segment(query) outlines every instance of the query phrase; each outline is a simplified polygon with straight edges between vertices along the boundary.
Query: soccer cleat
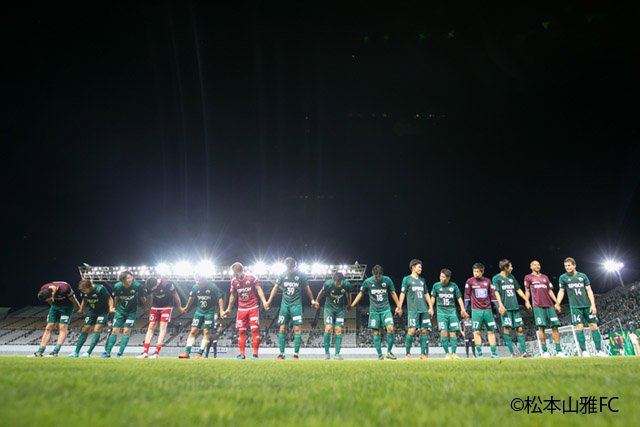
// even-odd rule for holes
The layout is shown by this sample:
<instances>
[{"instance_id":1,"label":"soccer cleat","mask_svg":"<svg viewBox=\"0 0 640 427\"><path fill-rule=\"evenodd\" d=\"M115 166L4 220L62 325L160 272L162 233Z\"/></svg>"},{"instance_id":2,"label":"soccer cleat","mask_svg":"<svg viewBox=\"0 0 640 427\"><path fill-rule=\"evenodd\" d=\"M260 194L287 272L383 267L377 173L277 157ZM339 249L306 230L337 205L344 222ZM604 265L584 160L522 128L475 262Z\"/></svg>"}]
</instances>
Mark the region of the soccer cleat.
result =
<instances>
[{"instance_id":1,"label":"soccer cleat","mask_svg":"<svg viewBox=\"0 0 640 427\"><path fill-rule=\"evenodd\" d=\"M388 352L390 353L387 353L386 358L392 360L396 360L397 358L392 352Z\"/></svg>"},{"instance_id":2,"label":"soccer cleat","mask_svg":"<svg viewBox=\"0 0 640 427\"><path fill-rule=\"evenodd\" d=\"M82 358L89 358L90 356L91 355L87 352L84 353L78 357Z\"/></svg>"},{"instance_id":3,"label":"soccer cleat","mask_svg":"<svg viewBox=\"0 0 640 427\"><path fill-rule=\"evenodd\" d=\"M408 353L405 357L406 360L412 360L412 356L409 354Z\"/></svg>"},{"instance_id":4,"label":"soccer cleat","mask_svg":"<svg viewBox=\"0 0 640 427\"><path fill-rule=\"evenodd\" d=\"M150 357L149 355L149 359L157 359L159 358L159 354L157 353L152 354Z\"/></svg>"},{"instance_id":5,"label":"soccer cleat","mask_svg":"<svg viewBox=\"0 0 640 427\"><path fill-rule=\"evenodd\" d=\"M52 352L46 356L44 357L58 357L58 353L54 352Z\"/></svg>"},{"instance_id":6,"label":"soccer cleat","mask_svg":"<svg viewBox=\"0 0 640 427\"><path fill-rule=\"evenodd\" d=\"M482 359L485 357L481 354L479 354L475 357L478 359Z\"/></svg>"},{"instance_id":7,"label":"soccer cleat","mask_svg":"<svg viewBox=\"0 0 640 427\"><path fill-rule=\"evenodd\" d=\"M596 354L596 356L601 357L609 357L609 354L608 354L602 350L599 350Z\"/></svg>"},{"instance_id":8,"label":"soccer cleat","mask_svg":"<svg viewBox=\"0 0 640 427\"><path fill-rule=\"evenodd\" d=\"M177 357L183 359L188 359L190 358L190 354L189 353L185 353L180 355Z\"/></svg>"},{"instance_id":9,"label":"soccer cleat","mask_svg":"<svg viewBox=\"0 0 640 427\"><path fill-rule=\"evenodd\" d=\"M334 360L343 360L343 358L340 354L336 354L334 357Z\"/></svg>"},{"instance_id":10,"label":"soccer cleat","mask_svg":"<svg viewBox=\"0 0 640 427\"><path fill-rule=\"evenodd\" d=\"M492 353L491 356L492 359L499 359L500 357L496 354Z\"/></svg>"},{"instance_id":11,"label":"soccer cleat","mask_svg":"<svg viewBox=\"0 0 640 427\"><path fill-rule=\"evenodd\" d=\"M66 356L66 357L71 358L76 358L78 357L78 353L77 352L73 352L75 353L72 353Z\"/></svg>"},{"instance_id":12,"label":"soccer cleat","mask_svg":"<svg viewBox=\"0 0 640 427\"><path fill-rule=\"evenodd\" d=\"M149 353L144 352L138 356L136 357L139 359L145 359L149 357L148 354Z\"/></svg>"},{"instance_id":13,"label":"soccer cleat","mask_svg":"<svg viewBox=\"0 0 640 427\"><path fill-rule=\"evenodd\" d=\"M30 358L43 357L43 354L39 352L36 352L32 354L27 356L28 357Z\"/></svg>"},{"instance_id":14,"label":"soccer cleat","mask_svg":"<svg viewBox=\"0 0 640 427\"><path fill-rule=\"evenodd\" d=\"M299 356L298 354L294 354L293 356L293 360L299 360Z\"/></svg>"},{"instance_id":15,"label":"soccer cleat","mask_svg":"<svg viewBox=\"0 0 640 427\"><path fill-rule=\"evenodd\" d=\"M515 350L512 354L511 352L511 356L512 358L516 358L517 356L515 352Z\"/></svg>"},{"instance_id":16,"label":"soccer cleat","mask_svg":"<svg viewBox=\"0 0 640 427\"><path fill-rule=\"evenodd\" d=\"M327 353L326 355L325 353L324 360L330 360L330 354Z\"/></svg>"},{"instance_id":17,"label":"soccer cleat","mask_svg":"<svg viewBox=\"0 0 640 427\"><path fill-rule=\"evenodd\" d=\"M544 352L542 355L543 358L549 358L550 356L551 355L547 352Z\"/></svg>"},{"instance_id":18,"label":"soccer cleat","mask_svg":"<svg viewBox=\"0 0 640 427\"><path fill-rule=\"evenodd\" d=\"M105 353L98 357L101 358L110 358L111 356L111 355L105 352Z\"/></svg>"},{"instance_id":19,"label":"soccer cleat","mask_svg":"<svg viewBox=\"0 0 640 427\"><path fill-rule=\"evenodd\" d=\"M586 350L584 350L582 354L582 358L583 357L587 358L590 357L590 355L588 351Z\"/></svg>"},{"instance_id":20,"label":"soccer cleat","mask_svg":"<svg viewBox=\"0 0 640 427\"><path fill-rule=\"evenodd\" d=\"M258 355L259 354L254 354L251 356L251 360L257 360L259 358Z\"/></svg>"},{"instance_id":21,"label":"soccer cleat","mask_svg":"<svg viewBox=\"0 0 640 427\"><path fill-rule=\"evenodd\" d=\"M519 357L524 358L531 358L531 356L527 353L526 352L524 353Z\"/></svg>"},{"instance_id":22,"label":"soccer cleat","mask_svg":"<svg viewBox=\"0 0 640 427\"><path fill-rule=\"evenodd\" d=\"M285 355L283 354L279 354L276 358L276 360L283 360L285 359Z\"/></svg>"},{"instance_id":23,"label":"soccer cleat","mask_svg":"<svg viewBox=\"0 0 640 427\"><path fill-rule=\"evenodd\" d=\"M426 354L421 354L420 356L420 360L427 360L428 358Z\"/></svg>"},{"instance_id":24,"label":"soccer cleat","mask_svg":"<svg viewBox=\"0 0 640 427\"><path fill-rule=\"evenodd\" d=\"M239 354L236 358L236 360L243 360L246 358L244 357L246 356L242 355Z\"/></svg>"},{"instance_id":25,"label":"soccer cleat","mask_svg":"<svg viewBox=\"0 0 640 427\"><path fill-rule=\"evenodd\" d=\"M452 359L457 359L459 358L457 354L455 353L454 352L451 356Z\"/></svg>"},{"instance_id":26,"label":"soccer cleat","mask_svg":"<svg viewBox=\"0 0 640 427\"><path fill-rule=\"evenodd\" d=\"M556 356L556 357L563 358L567 358L568 356L562 352L558 352Z\"/></svg>"},{"instance_id":27,"label":"soccer cleat","mask_svg":"<svg viewBox=\"0 0 640 427\"><path fill-rule=\"evenodd\" d=\"M382 354L378 354L378 360L384 360L384 356Z\"/></svg>"},{"instance_id":28,"label":"soccer cleat","mask_svg":"<svg viewBox=\"0 0 640 427\"><path fill-rule=\"evenodd\" d=\"M115 355L115 358L122 358L122 354L118 353Z\"/></svg>"},{"instance_id":29,"label":"soccer cleat","mask_svg":"<svg viewBox=\"0 0 640 427\"><path fill-rule=\"evenodd\" d=\"M450 354L448 353L446 353L445 358L446 359L450 359L452 358Z\"/></svg>"},{"instance_id":30,"label":"soccer cleat","mask_svg":"<svg viewBox=\"0 0 640 427\"><path fill-rule=\"evenodd\" d=\"M202 357L202 355L201 354L197 354L195 358L196 360L200 360Z\"/></svg>"}]
</instances>

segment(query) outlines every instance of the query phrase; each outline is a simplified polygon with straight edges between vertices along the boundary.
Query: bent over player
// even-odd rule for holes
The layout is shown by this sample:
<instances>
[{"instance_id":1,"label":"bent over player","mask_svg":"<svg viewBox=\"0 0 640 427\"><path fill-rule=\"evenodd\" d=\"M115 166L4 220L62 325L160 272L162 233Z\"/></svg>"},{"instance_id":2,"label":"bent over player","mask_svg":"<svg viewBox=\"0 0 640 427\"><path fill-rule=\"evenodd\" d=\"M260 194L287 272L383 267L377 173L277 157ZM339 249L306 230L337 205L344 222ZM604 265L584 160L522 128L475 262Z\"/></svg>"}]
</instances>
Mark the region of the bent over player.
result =
<instances>
[{"instance_id":1,"label":"bent over player","mask_svg":"<svg viewBox=\"0 0 640 427\"><path fill-rule=\"evenodd\" d=\"M149 323L145 339L143 353L137 358L158 358L166 335L168 324L171 320L171 316L174 304L177 306L180 314L184 314L185 310L181 307L181 302L174 283L166 279L159 279L155 277L150 277L145 283L146 295L152 299L151 308L149 311ZM158 322L160 325L156 348L152 356L148 355L150 344L155 332Z\"/></svg>"},{"instance_id":2,"label":"bent over player","mask_svg":"<svg viewBox=\"0 0 640 427\"><path fill-rule=\"evenodd\" d=\"M90 309L85 318L85 322L77 342L75 352L66 357L78 357L80 350L85 342L89 332L93 325L94 333L88 351L83 354L79 357L88 358L97 344L100 338L101 332L105 324L107 324L109 314L114 314L115 312L113 305L113 301L109 292L104 286L93 284L92 280L88 279L84 279L79 282L78 289L84 296L78 311L79 316L83 314L83 308L88 304Z\"/></svg>"},{"instance_id":3,"label":"bent over player","mask_svg":"<svg viewBox=\"0 0 640 427\"><path fill-rule=\"evenodd\" d=\"M316 301L314 307L318 309L320 300L326 293L327 297L324 307L324 322L325 326L324 339L325 359L330 359L330 352L331 334L335 329L335 360L344 360L340 354L342 341L342 329L344 325L345 307L351 303L351 286L349 282L344 280L344 274L341 272L335 272L332 280L326 281L316 297Z\"/></svg>"}]
</instances>

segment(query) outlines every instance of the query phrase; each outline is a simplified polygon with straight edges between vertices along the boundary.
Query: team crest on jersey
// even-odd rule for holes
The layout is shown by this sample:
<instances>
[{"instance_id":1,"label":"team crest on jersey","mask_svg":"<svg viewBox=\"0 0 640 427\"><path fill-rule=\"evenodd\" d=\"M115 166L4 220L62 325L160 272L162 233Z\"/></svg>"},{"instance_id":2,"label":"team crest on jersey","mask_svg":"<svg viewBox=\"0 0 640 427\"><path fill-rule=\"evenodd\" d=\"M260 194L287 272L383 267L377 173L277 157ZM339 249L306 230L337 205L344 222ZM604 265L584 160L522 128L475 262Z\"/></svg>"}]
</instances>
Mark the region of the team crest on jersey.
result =
<instances>
[{"instance_id":1,"label":"team crest on jersey","mask_svg":"<svg viewBox=\"0 0 640 427\"><path fill-rule=\"evenodd\" d=\"M386 287L386 283L382 283L382 286L383 288Z\"/></svg>"},{"instance_id":2,"label":"team crest on jersey","mask_svg":"<svg viewBox=\"0 0 640 427\"><path fill-rule=\"evenodd\" d=\"M584 278L580 277L577 279L581 282L584 280L582 279Z\"/></svg>"},{"instance_id":3,"label":"team crest on jersey","mask_svg":"<svg viewBox=\"0 0 640 427\"><path fill-rule=\"evenodd\" d=\"M298 281L299 280L299 276L295 276L294 279L294 280Z\"/></svg>"},{"instance_id":4,"label":"team crest on jersey","mask_svg":"<svg viewBox=\"0 0 640 427\"><path fill-rule=\"evenodd\" d=\"M246 281L245 284L248 285L250 284L250 281Z\"/></svg>"},{"instance_id":5,"label":"team crest on jersey","mask_svg":"<svg viewBox=\"0 0 640 427\"><path fill-rule=\"evenodd\" d=\"M448 290L449 292L453 292L453 288L449 288Z\"/></svg>"},{"instance_id":6,"label":"team crest on jersey","mask_svg":"<svg viewBox=\"0 0 640 427\"><path fill-rule=\"evenodd\" d=\"M511 279L508 280L510 281L508 282L513 283L513 280Z\"/></svg>"},{"instance_id":7,"label":"team crest on jersey","mask_svg":"<svg viewBox=\"0 0 640 427\"><path fill-rule=\"evenodd\" d=\"M205 293L210 294L210 290L209 289L205 291L207 292Z\"/></svg>"}]
</instances>

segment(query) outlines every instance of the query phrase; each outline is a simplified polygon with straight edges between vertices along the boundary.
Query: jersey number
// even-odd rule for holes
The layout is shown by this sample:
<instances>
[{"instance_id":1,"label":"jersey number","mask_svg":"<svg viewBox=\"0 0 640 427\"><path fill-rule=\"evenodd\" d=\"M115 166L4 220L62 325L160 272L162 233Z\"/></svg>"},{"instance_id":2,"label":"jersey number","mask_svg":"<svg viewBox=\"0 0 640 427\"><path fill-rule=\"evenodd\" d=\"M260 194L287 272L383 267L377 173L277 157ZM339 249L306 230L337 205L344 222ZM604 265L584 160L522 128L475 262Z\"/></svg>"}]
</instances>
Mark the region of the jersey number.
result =
<instances>
[{"instance_id":1,"label":"jersey number","mask_svg":"<svg viewBox=\"0 0 640 427\"><path fill-rule=\"evenodd\" d=\"M376 299L379 303L380 302L384 301L384 298L382 294L378 294L376 295Z\"/></svg>"},{"instance_id":2,"label":"jersey number","mask_svg":"<svg viewBox=\"0 0 640 427\"><path fill-rule=\"evenodd\" d=\"M296 290L292 287L287 288L287 292L286 290L287 295L293 295L295 291Z\"/></svg>"},{"instance_id":3,"label":"jersey number","mask_svg":"<svg viewBox=\"0 0 640 427\"><path fill-rule=\"evenodd\" d=\"M582 289L580 288L576 288L574 289L575 291L575 295L583 295L582 293Z\"/></svg>"},{"instance_id":4,"label":"jersey number","mask_svg":"<svg viewBox=\"0 0 640 427\"><path fill-rule=\"evenodd\" d=\"M506 289L506 294L509 298L510 297L514 296L514 294L513 290L509 290L511 289L507 290Z\"/></svg>"}]
</instances>

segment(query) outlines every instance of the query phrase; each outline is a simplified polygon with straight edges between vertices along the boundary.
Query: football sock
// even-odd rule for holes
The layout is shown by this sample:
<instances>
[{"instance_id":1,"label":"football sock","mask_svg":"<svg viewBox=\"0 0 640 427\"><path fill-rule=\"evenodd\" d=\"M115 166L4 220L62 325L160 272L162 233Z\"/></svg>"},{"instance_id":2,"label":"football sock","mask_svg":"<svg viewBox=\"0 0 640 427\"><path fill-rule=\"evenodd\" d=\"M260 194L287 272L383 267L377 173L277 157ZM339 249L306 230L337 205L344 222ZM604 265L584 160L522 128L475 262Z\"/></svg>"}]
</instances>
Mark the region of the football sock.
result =
<instances>
[{"instance_id":1,"label":"football sock","mask_svg":"<svg viewBox=\"0 0 640 427\"><path fill-rule=\"evenodd\" d=\"M492 345L490 346L491 352L492 354L496 354L496 345Z\"/></svg>"},{"instance_id":2,"label":"football sock","mask_svg":"<svg viewBox=\"0 0 640 427\"><path fill-rule=\"evenodd\" d=\"M448 344L449 346L449 341L448 337L441 337L440 340L444 349L446 354L449 354L449 349Z\"/></svg>"},{"instance_id":3,"label":"football sock","mask_svg":"<svg viewBox=\"0 0 640 427\"><path fill-rule=\"evenodd\" d=\"M62 344L56 344L54 348L53 352L57 354L58 352L59 354L60 349Z\"/></svg>"},{"instance_id":4,"label":"football sock","mask_svg":"<svg viewBox=\"0 0 640 427\"><path fill-rule=\"evenodd\" d=\"M547 352L548 350L547 345L545 344L541 344L542 350L543 352Z\"/></svg>"},{"instance_id":5,"label":"football sock","mask_svg":"<svg viewBox=\"0 0 640 427\"><path fill-rule=\"evenodd\" d=\"M428 342L426 334L425 336L420 335L420 340L421 354L429 355L428 354Z\"/></svg>"},{"instance_id":6,"label":"football sock","mask_svg":"<svg viewBox=\"0 0 640 427\"><path fill-rule=\"evenodd\" d=\"M283 333L279 333L278 337L279 347L280 354L284 354L285 350L285 345L286 335Z\"/></svg>"},{"instance_id":7,"label":"football sock","mask_svg":"<svg viewBox=\"0 0 640 427\"><path fill-rule=\"evenodd\" d=\"M186 354L190 354L191 350L195 340L194 338L189 337L186 344L185 351Z\"/></svg>"},{"instance_id":8,"label":"football sock","mask_svg":"<svg viewBox=\"0 0 640 427\"><path fill-rule=\"evenodd\" d=\"M245 356L246 338L246 330L239 330L238 335L238 343L239 351L241 356Z\"/></svg>"},{"instance_id":9,"label":"football sock","mask_svg":"<svg viewBox=\"0 0 640 427\"><path fill-rule=\"evenodd\" d=\"M260 341L260 335L258 330L256 328L256 330L252 335L253 352L257 355L258 353Z\"/></svg>"},{"instance_id":10,"label":"football sock","mask_svg":"<svg viewBox=\"0 0 640 427\"><path fill-rule=\"evenodd\" d=\"M44 346L39 346L38 351L38 353L42 353L40 354L44 353L46 347Z\"/></svg>"},{"instance_id":11,"label":"football sock","mask_svg":"<svg viewBox=\"0 0 640 427\"><path fill-rule=\"evenodd\" d=\"M381 336L379 335L374 335L373 337L374 345L378 354L378 355L382 354L381 345Z\"/></svg>"},{"instance_id":12,"label":"football sock","mask_svg":"<svg viewBox=\"0 0 640 427\"><path fill-rule=\"evenodd\" d=\"M75 353L79 353L88 336L88 333L81 333L79 336L76 346Z\"/></svg>"},{"instance_id":13,"label":"football sock","mask_svg":"<svg viewBox=\"0 0 640 427\"><path fill-rule=\"evenodd\" d=\"M342 341L342 335L335 335L335 353L336 355L340 354Z\"/></svg>"},{"instance_id":14,"label":"football sock","mask_svg":"<svg viewBox=\"0 0 640 427\"><path fill-rule=\"evenodd\" d=\"M592 331L592 336L596 349L596 350L600 351L601 349L601 335L599 331L600 330L596 330Z\"/></svg>"},{"instance_id":15,"label":"football sock","mask_svg":"<svg viewBox=\"0 0 640 427\"><path fill-rule=\"evenodd\" d=\"M480 345L475 345L475 348L478 355L482 355L482 349Z\"/></svg>"},{"instance_id":16,"label":"football sock","mask_svg":"<svg viewBox=\"0 0 640 427\"><path fill-rule=\"evenodd\" d=\"M449 337L451 352L455 354L457 350L457 337Z\"/></svg>"},{"instance_id":17,"label":"football sock","mask_svg":"<svg viewBox=\"0 0 640 427\"><path fill-rule=\"evenodd\" d=\"M128 344L130 337L129 333L122 336L121 344L118 353L122 355L123 354L125 349Z\"/></svg>"},{"instance_id":18,"label":"football sock","mask_svg":"<svg viewBox=\"0 0 640 427\"><path fill-rule=\"evenodd\" d=\"M387 345L387 353L391 353L391 351L393 347L394 341L394 333L387 333L386 337Z\"/></svg>"},{"instance_id":19,"label":"football sock","mask_svg":"<svg viewBox=\"0 0 640 427\"><path fill-rule=\"evenodd\" d=\"M561 345L559 344L555 344L555 348L557 352L561 352L562 350Z\"/></svg>"},{"instance_id":20,"label":"football sock","mask_svg":"<svg viewBox=\"0 0 640 427\"><path fill-rule=\"evenodd\" d=\"M145 353L148 353L149 352L150 344L151 343L146 343L144 344L144 348L143 352Z\"/></svg>"},{"instance_id":21,"label":"football sock","mask_svg":"<svg viewBox=\"0 0 640 427\"><path fill-rule=\"evenodd\" d=\"M301 344L301 333L299 334L294 334L294 354L298 354Z\"/></svg>"},{"instance_id":22,"label":"football sock","mask_svg":"<svg viewBox=\"0 0 640 427\"><path fill-rule=\"evenodd\" d=\"M520 347L521 353L524 354L526 353L526 345L525 338L523 334L518 334L517 337Z\"/></svg>"},{"instance_id":23,"label":"football sock","mask_svg":"<svg viewBox=\"0 0 640 427\"><path fill-rule=\"evenodd\" d=\"M509 333L505 333L503 337L508 348L510 353L512 353L514 352L511 335Z\"/></svg>"},{"instance_id":24,"label":"football sock","mask_svg":"<svg viewBox=\"0 0 640 427\"><path fill-rule=\"evenodd\" d=\"M330 354L330 348L331 334L326 332L324 334L324 344L325 354Z\"/></svg>"},{"instance_id":25,"label":"football sock","mask_svg":"<svg viewBox=\"0 0 640 427\"><path fill-rule=\"evenodd\" d=\"M162 344L157 344L155 349L154 354L159 354L160 350L161 352Z\"/></svg>"},{"instance_id":26,"label":"football sock","mask_svg":"<svg viewBox=\"0 0 640 427\"><path fill-rule=\"evenodd\" d=\"M113 334L112 333L109 337L106 348L105 349L106 353L110 354L112 350L112 349L115 344L117 340L117 335Z\"/></svg>"},{"instance_id":27,"label":"football sock","mask_svg":"<svg viewBox=\"0 0 640 427\"><path fill-rule=\"evenodd\" d=\"M201 342L201 346L198 352L199 355L202 355L204 352L205 348L207 348L208 344L208 339L204 338L203 338Z\"/></svg>"},{"instance_id":28,"label":"football sock","mask_svg":"<svg viewBox=\"0 0 640 427\"><path fill-rule=\"evenodd\" d=\"M583 331L576 331L577 338L581 349L583 351L587 350L586 349L586 345L584 333Z\"/></svg>"},{"instance_id":29,"label":"football sock","mask_svg":"<svg viewBox=\"0 0 640 427\"><path fill-rule=\"evenodd\" d=\"M101 334L100 332L95 332L92 337L92 338L88 351L89 354L91 354L94 348L97 344L100 338Z\"/></svg>"},{"instance_id":30,"label":"football sock","mask_svg":"<svg viewBox=\"0 0 640 427\"><path fill-rule=\"evenodd\" d=\"M405 345L406 349L406 354L409 355L410 353L411 347L414 340L414 337L411 335L407 334L406 339Z\"/></svg>"}]
</instances>

